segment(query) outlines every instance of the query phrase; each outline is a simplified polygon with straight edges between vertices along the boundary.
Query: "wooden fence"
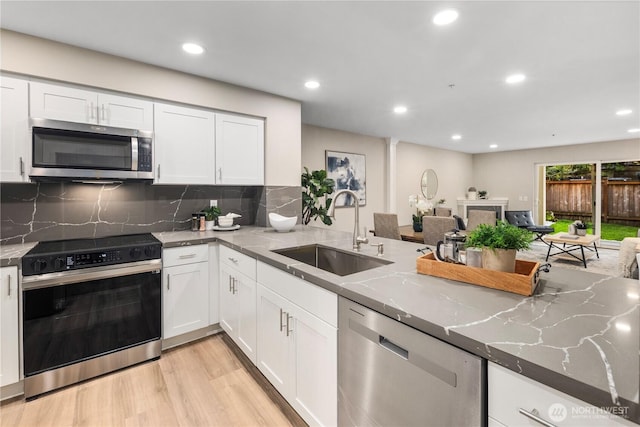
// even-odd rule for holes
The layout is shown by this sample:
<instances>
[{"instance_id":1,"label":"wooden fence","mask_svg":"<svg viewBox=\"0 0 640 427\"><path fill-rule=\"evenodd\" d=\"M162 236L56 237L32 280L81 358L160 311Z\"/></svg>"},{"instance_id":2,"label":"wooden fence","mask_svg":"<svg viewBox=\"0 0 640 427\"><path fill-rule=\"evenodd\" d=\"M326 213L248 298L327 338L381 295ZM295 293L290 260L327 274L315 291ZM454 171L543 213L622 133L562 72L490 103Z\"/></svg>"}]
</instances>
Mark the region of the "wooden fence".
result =
<instances>
[{"instance_id":1,"label":"wooden fence","mask_svg":"<svg viewBox=\"0 0 640 427\"><path fill-rule=\"evenodd\" d=\"M574 180L570 181L546 181L546 209L554 212L556 218L591 220L592 216L592 184L590 180ZM602 222L636 226L640 226L640 181L616 181L602 180Z\"/></svg>"}]
</instances>

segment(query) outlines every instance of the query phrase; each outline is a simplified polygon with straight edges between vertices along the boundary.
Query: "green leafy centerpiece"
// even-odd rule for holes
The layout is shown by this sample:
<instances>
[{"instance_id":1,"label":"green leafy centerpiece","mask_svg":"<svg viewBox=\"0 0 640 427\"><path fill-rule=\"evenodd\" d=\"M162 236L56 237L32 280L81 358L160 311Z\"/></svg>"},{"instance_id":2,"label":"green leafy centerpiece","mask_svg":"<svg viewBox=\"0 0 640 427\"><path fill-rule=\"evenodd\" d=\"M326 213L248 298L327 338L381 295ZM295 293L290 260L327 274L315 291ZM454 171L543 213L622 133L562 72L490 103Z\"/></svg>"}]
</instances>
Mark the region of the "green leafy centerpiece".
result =
<instances>
[{"instance_id":1,"label":"green leafy centerpiece","mask_svg":"<svg viewBox=\"0 0 640 427\"><path fill-rule=\"evenodd\" d=\"M482 224L472 231L467 235L466 248L473 247L482 248L482 258L483 268L513 273L515 270L515 265L516 251L529 249L535 235L526 229L517 227L503 221L499 221L495 226Z\"/></svg>"}]
</instances>

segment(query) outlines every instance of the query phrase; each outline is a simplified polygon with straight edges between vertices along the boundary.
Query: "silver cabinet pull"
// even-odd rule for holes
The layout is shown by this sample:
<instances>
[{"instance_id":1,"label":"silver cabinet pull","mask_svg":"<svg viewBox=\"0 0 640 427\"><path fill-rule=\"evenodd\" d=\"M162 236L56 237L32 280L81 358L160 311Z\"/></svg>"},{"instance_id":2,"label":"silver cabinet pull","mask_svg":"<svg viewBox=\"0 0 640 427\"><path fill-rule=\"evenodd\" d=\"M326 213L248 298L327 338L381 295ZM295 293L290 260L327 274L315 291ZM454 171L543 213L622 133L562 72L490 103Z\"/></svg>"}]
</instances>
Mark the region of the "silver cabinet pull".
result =
<instances>
[{"instance_id":1,"label":"silver cabinet pull","mask_svg":"<svg viewBox=\"0 0 640 427\"><path fill-rule=\"evenodd\" d=\"M167 278L167 290L170 290L170 276L168 273Z\"/></svg>"},{"instance_id":2,"label":"silver cabinet pull","mask_svg":"<svg viewBox=\"0 0 640 427\"><path fill-rule=\"evenodd\" d=\"M218 168L218 178L220 182L222 179L222 168L220 168L222 167Z\"/></svg>"},{"instance_id":3,"label":"silver cabinet pull","mask_svg":"<svg viewBox=\"0 0 640 427\"><path fill-rule=\"evenodd\" d=\"M94 106L93 102L91 102L90 107L90 119L94 119Z\"/></svg>"},{"instance_id":4,"label":"silver cabinet pull","mask_svg":"<svg viewBox=\"0 0 640 427\"><path fill-rule=\"evenodd\" d=\"M228 257L229 260L235 264L238 264L238 259L232 258L233 257Z\"/></svg>"},{"instance_id":5,"label":"silver cabinet pull","mask_svg":"<svg viewBox=\"0 0 640 427\"><path fill-rule=\"evenodd\" d=\"M281 332L282 332L285 326L285 324L283 324L282 319L283 314L285 314L287 313L283 311L281 307L280 309L279 325L280 331Z\"/></svg>"},{"instance_id":6,"label":"silver cabinet pull","mask_svg":"<svg viewBox=\"0 0 640 427\"><path fill-rule=\"evenodd\" d=\"M105 107L103 103L101 106L101 119L102 121L106 121Z\"/></svg>"},{"instance_id":7,"label":"silver cabinet pull","mask_svg":"<svg viewBox=\"0 0 640 427\"><path fill-rule=\"evenodd\" d=\"M196 257L196 254L194 253L190 254L181 255L180 254L179 259L187 259Z\"/></svg>"},{"instance_id":8,"label":"silver cabinet pull","mask_svg":"<svg viewBox=\"0 0 640 427\"><path fill-rule=\"evenodd\" d=\"M522 408L519 408L519 413L529 418L546 427L556 427L555 425L545 420L538 415L540 415L537 409L534 408L531 412L528 411Z\"/></svg>"},{"instance_id":9,"label":"silver cabinet pull","mask_svg":"<svg viewBox=\"0 0 640 427\"><path fill-rule=\"evenodd\" d=\"M233 281L233 294L237 294L238 290L236 284L237 286L237 280L234 276Z\"/></svg>"},{"instance_id":10,"label":"silver cabinet pull","mask_svg":"<svg viewBox=\"0 0 640 427\"><path fill-rule=\"evenodd\" d=\"M11 297L11 275L8 275L7 277L8 287L8 291L7 296Z\"/></svg>"},{"instance_id":11,"label":"silver cabinet pull","mask_svg":"<svg viewBox=\"0 0 640 427\"><path fill-rule=\"evenodd\" d=\"M157 179L160 179L160 164L158 164L157 167Z\"/></svg>"},{"instance_id":12,"label":"silver cabinet pull","mask_svg":"<svg viewBox=\"0 0 640 427\"><path fill-rule=\"evenodd\" d=\"M228 277L229 279L229 292L232 292L232 276L229 275Z\"/></svg>"},{"instance_id":13,"label":"silver cabinet pull","mask_svg":"<svg viewBox=\"0 0 640 427\"><path fill-rule=\"evenodd\" d=\"M25 171L24 168L24 164L23 157L19 157L19 163L20 175L23 176L24 176Z\"/></svg>"},{"instance_id":14,"label":"silver cabinet pull","mask_svg":"<svg viewBox=\"0 0 640 427\"><path fill-rule=\"evenodd\" d=\"M290 321L292 318L292 316L288 313L286 313L286 336L288 337L293 330L291 329L290 328Z\"/></svg>"}]
</instances>

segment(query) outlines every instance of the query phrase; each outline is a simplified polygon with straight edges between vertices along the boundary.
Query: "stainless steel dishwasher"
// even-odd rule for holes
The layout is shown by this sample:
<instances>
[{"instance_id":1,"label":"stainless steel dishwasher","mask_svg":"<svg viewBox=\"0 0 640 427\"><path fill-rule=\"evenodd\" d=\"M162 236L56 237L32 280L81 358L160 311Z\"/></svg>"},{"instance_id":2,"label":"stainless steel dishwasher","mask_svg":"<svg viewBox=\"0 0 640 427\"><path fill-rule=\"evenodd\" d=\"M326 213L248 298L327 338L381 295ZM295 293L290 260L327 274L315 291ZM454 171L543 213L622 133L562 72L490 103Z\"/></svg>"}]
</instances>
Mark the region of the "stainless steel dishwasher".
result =
<instances>
[{"instance_id":1,"label":"stainless steel dishwasher","mask_svg":"<svg viewBox=\"0 0 640 427\"><path fill-rule=\"evenodd\" d=\"M486 426L486 361L390 318L341 297L339 301L338 382L338 426L456 426Z\"/></svg>"}]
</instances>

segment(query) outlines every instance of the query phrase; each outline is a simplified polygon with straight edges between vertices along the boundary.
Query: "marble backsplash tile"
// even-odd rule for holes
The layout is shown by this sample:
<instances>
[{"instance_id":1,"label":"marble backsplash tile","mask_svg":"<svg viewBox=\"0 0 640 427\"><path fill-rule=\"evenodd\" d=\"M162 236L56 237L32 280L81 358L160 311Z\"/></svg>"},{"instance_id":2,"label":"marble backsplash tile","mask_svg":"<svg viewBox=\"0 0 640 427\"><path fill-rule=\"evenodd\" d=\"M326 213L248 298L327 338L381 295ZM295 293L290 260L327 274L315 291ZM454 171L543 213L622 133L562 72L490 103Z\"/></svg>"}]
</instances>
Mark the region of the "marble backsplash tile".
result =
<instances>
[{"instance_id":1,"label":"marble backsplash tile","mask_svg":"<svg viewBox=\"0 0 640 427\"><path fill-rule=\"evenodd\" d=\"M0 243L7 244L37 241L76 238L99 237L111 235L165 231L175 231L189 229L192 214L209 205L209 200L216 199L223 213L233 212L243 215L236 222L242 225L269 225L266 219L268 212L275 211L288 216L299 215L301 208L301 187L219 186L161 186L132 182L115 184L45 183L21 184L0 184Z\"/></svg>"}]
</instances>

